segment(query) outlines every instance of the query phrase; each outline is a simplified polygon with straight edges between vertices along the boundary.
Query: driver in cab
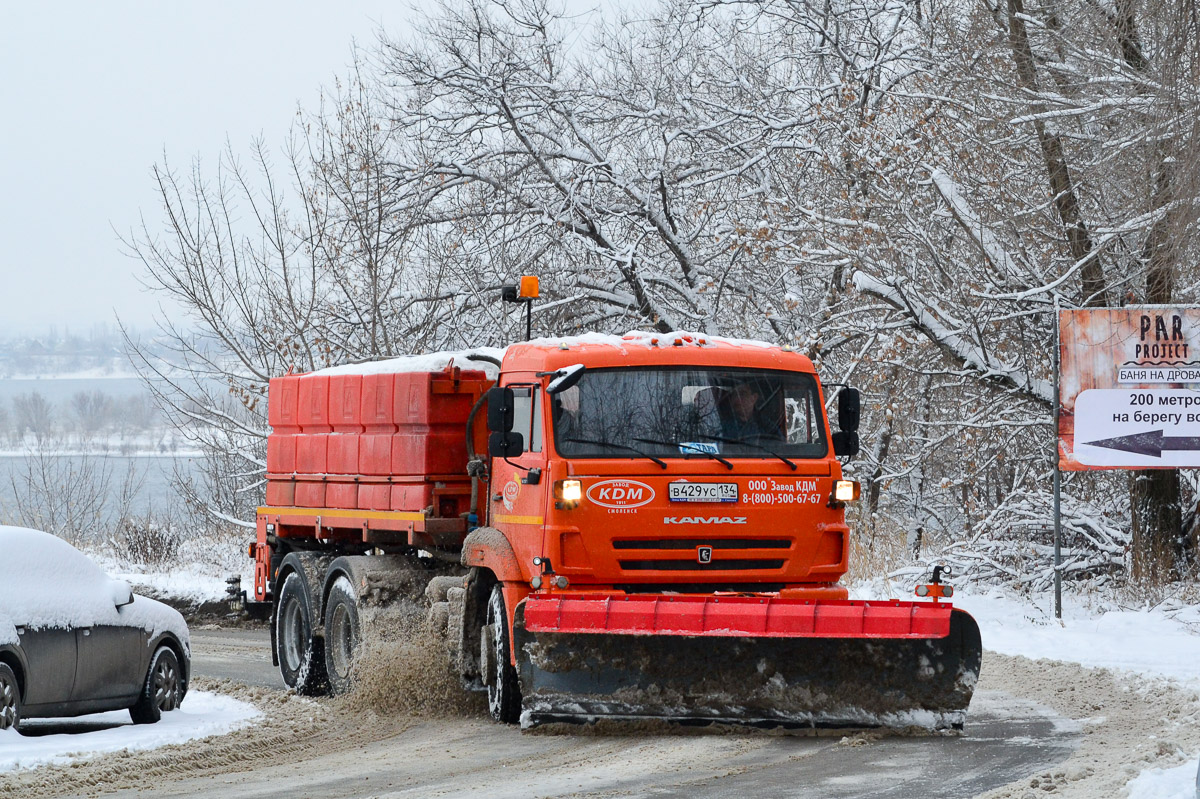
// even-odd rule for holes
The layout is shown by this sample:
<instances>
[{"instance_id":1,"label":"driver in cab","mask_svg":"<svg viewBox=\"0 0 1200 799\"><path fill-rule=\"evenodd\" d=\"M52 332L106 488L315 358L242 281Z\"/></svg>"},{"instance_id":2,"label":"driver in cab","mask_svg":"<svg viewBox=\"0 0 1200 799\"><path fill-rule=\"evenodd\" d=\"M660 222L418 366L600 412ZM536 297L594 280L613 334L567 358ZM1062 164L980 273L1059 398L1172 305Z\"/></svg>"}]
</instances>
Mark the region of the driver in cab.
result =
<instances>
[{"instance_id":1,"label":"driver in cab","mask_svg":"<svg viewBox=\"0 0 1200 799\"><path fill-rule=\"evenodd\" d=\"M779 429L773 429L762 421L763 406L760 388L752 381L745 381L734 386L726 396L727 413L723 415L723 437L740 440L766 437L779 438Z\"/></svg>"}]
</instances>

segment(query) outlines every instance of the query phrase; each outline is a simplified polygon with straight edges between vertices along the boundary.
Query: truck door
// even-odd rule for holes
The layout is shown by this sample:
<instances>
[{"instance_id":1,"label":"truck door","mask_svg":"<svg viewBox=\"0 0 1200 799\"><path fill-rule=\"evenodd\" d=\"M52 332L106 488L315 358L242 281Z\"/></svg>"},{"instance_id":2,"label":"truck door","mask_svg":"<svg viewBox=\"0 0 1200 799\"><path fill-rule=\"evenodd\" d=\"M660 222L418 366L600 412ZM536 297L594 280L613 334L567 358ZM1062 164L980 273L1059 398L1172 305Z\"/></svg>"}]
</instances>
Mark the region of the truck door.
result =
<instances>
[{"instance_id":1,"label":"truck door","mask_svg":"<svg viewBox=\"0 0 1200 799\"><path fill-rule=\"evenodd\" d=\"M542 411L544 396L540 385L511 385L514 395L514 432L522 435L525 445L522 455L509 458L494 458L492 464L492 486L491 519L493 526L507 532L519 559L527 563L536 555L543 554L542 543L548 487L544 446L544 423Z\"/></svg>"}]
</instances>

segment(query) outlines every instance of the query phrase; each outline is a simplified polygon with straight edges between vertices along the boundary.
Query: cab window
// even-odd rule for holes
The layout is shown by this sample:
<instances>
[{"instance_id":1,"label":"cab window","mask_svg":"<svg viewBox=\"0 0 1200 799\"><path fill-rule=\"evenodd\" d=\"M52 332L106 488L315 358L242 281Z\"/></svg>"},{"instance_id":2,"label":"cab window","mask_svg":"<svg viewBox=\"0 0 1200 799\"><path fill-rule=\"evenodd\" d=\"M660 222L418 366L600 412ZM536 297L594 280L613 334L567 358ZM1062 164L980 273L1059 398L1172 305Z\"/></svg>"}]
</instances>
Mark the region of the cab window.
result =
<instances>
[{"instance_id":1,"label":"cab window","mask_svg":"<svg viewBox=\"0 0 1200 799\"><path fill-rule=\"evenodd\" d=\"M525 386L512 386L514 398L514 421L513 432L520 433L526 445L525 449L529 452L542 452L543 446L542 425L538 416L538 392L535 387Z\"/></svg>"}]
</instances>

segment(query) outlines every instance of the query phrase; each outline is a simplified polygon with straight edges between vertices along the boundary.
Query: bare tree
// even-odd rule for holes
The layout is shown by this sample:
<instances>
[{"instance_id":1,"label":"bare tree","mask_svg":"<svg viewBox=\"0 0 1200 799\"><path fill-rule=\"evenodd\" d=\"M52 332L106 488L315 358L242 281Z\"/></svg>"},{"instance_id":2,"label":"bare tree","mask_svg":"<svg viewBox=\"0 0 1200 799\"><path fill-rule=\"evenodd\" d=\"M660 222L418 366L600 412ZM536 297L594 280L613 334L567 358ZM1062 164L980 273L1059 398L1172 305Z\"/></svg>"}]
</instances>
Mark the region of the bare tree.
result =
<instances>
[{"instance_id":1,"label":"bare tree","mask_svg":"<svg viewBox=\"0 0 1200 799\"><path fill-rule=\"evenodd\" d=\"M78 392L71 396L70 407L82 435L86 440L96 435L110 420L112 412L112 402L110 397L98 390L88 392Z\"/></svg>"},{"instance_id":2,"label":"bare tree","mask_svg":"<svg viewBox=\"0 0 1200 799\"><path fill-rule=\"evenodd\" d=\"M51 437L54 431L54 413L51 403L41 394L37 392L25 393L13 398L14 421L18 436L32 435L36 443L40 445Z\"/></svg>"},{"instance_id":3,"label":"bare tree","mask_svg":"<svg viewBox=\"0 0 1200 799\"><path fill-rule=\"evenodd\" d=\"M10 478L15 500L16 520L20 525L50 532L74 544L78 544L105 533L111 521L108 510L112 472L111 462L103 456L79 456L61 455L38 447L25 456L23 470L12 474Z\"/></svg>"},{"instance_id":4,"label":"bare tree","mask_svg":"<svg viewBox=\"0 0 1200 799\"><path fill-rule=\"evenodd\" d=\"M496 289L523 271L541 273L545 291L534 320L542 332L694 329L768 339L804 350L831 382L855 382L867 391L863 455L856 468L870 479L864 527L882 539L921 528L924 552L952 556L978 573L1036 584L1045 583L1051 458L1053 307L1195 300L1200 281L1195 258L1197 79L1192 18L1168 3L998 0L843 0L820 4L775 0L666 0L653 13L584 33L540 0L465 0L421 18L410 36L385 41L294 131L280 167L260 143L245 164L231 150L211 169L155 171L163 228L147 223L128 239L152 286L182 302L191 318L163 323L180 371L131 341L132 351L177 425L209 455L210 472L189 489L211 518L249 520L261 480L266 384L272 375L405 352L510 341L519 325L496 300ZM1187 549L1179 487L1160 473L1129 485L1109 474L1068 479L1068 574L1093 577L1126 568L1124 547L1135 545L1134 573L1153 580L1183 573Z\"/></svg>"}]
</instances>

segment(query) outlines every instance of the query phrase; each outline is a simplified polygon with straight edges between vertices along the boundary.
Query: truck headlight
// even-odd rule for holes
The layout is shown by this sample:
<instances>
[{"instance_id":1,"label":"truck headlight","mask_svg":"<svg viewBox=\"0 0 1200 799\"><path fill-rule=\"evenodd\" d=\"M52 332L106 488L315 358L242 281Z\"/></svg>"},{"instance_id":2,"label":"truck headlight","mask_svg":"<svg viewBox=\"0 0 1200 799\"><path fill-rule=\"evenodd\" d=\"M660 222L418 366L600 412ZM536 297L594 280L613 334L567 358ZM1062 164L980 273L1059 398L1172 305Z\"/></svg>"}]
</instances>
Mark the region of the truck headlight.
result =
<instances>
[{"instance_id":1,"label":"truck headlight","mask_svg":"<svg viewBox=\"0 0 1200 799\"><path fill-rule=\"evenodd\" d=\"M856 481L840 480L836 482L834 496L835 500L841 502L847 502L857 500L860 494L860 484Z\"/></svg>"},{"instance_id":2,"label":"truck headlight","mask_svg":"<svg viewBox=\"0 0 1200 799\"><path fill-rule=\"evenodd\" d=\"M581 481L576 479L563 479L555 482L554 487L555 506L559 509L572 509L580 503L583 494Z\"/></svg>"}]
</instances>

